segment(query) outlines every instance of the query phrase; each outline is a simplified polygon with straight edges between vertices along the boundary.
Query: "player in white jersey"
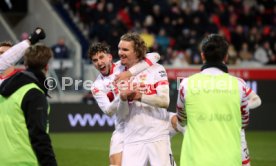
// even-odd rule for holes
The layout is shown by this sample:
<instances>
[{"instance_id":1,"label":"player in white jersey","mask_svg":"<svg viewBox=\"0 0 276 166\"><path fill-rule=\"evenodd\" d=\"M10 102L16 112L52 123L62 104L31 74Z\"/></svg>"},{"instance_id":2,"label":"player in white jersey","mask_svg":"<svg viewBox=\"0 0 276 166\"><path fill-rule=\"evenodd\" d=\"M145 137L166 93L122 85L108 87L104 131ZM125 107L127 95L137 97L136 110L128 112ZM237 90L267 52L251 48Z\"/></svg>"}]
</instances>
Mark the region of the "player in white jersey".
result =
<instances>
[{"instance_id":1,"label":"player in white jersey","mask_svg":"<svg viewBox=\"0 0 276 166\"><path fill-rule=\"evenodd\" d=\"M249 150L248 148L246 139L245 134L245 129L242 129L241 132L241 138L242 162L242 166L250 166L250 159ZM254 109L260 106L261 105L261 101L260 97L251 89L249 88L246 89L246 94L248 97L248 105L249 109ZM247 121L247 125L248 123L250 121Z\"/></svg>"},{"instance_id":2,"label":"player in white jersey","mask_svg":"<svg viewBox=\"0 0 276 166\"><path fill-rule=\"evenodd\" d=\"M132 91L132 93L128 94L129 106L129 113L125 121L125 136L122 163L123 166L145 166L149 163L153 166L159 166L164 165L166 166L175 164L172 153L170 144L169 131L170 122L169 119L169 114L166 109L169 104L169 89L167 75L163 65L155 64L150 67L138 74L139 75L131 77L131 84L130 89L136 86L137 91ZM146 50L145 44L138 34L134 33L129 33L122 36L118 46L119 56L122 64L129 68L142 60Z\"/></svg>"},{"instance_id":3,"label":"player in white jersey","mask_svg":"<svg viewBox=\"0 0 276 166\"><path fill-rule=\"evenodd\" d=\"M115 76L127 70L126 69L125 66L121 65L120 61L116 63L112 63L112 56L107 45L100 43L95 43L90 46L89 51L89 57L92 61L96 68L100 73L93 85L91 90L93 95L102 111L106 114L110 116L114 114L116 115L115 130L112 135L111 139L110 148L110 165L121 165L121 156L123 149L123 143L124 139L123 135L124 129L124 119L128 113L128 102L124 99L120 98L118 89L114 83ZM139 63L128 70L127 74L134 75L145 69L155 63L160 59L160 55L156 53L150 53L146 55L144 60Z\"/></svg>"},{"instance_id":4,"label":"player in white jersey","mask_svg":"<svg viewBox=\"0 0 276 166\"><path fill-rule=\"evenodd\" d=\"M45 38L45 33L43 29L41 28L36 28L28 40L25 40L17 44L12 47L12 44L8 42L4 42L0 43L0 85L3 81L4 80L17 72L18 71L14 69L13 65L19 61L23 56L25 52L25 51L31 44L35 44L36 43L40 40Z\"/></svg>"}]
</instances>

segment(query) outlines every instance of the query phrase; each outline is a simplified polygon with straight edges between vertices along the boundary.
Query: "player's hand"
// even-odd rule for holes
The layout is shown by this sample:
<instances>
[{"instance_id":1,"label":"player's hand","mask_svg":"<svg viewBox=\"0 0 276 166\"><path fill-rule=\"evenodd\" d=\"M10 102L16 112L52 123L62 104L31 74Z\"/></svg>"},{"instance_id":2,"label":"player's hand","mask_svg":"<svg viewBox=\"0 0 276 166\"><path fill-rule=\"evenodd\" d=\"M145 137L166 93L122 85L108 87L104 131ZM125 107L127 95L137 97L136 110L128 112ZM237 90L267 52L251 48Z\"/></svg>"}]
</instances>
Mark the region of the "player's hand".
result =
<instances>
[{"instance_id":1,"label":"player's hand","mask_svg":"<svg viewBox=\"0 0 276 166\"><path fill-rule=\"evenodd\" d=\"M132 99L136 92L131 90L124 90L120 91L120 96L121 100L125 101L129 100L132 101L130 100L134 100Z\"/></svg>"},{"instance_id":2,"label":"player's hand","mask_svg":"<svg viewBox=\"0 0 276 166\"><path fill-rule=\"evenodd\" d=\"M171 123L173 128L177 131L178 131L177 128L177 121L178 123L177 116L175 115L173 116L172 117L170 123Z\"/></svg>"},{"instance_id":3,"label":"player's hand","mask_svg":"<svg viewBox=\"0 0 276 166\"><path fill-rule=\"evenodd\" d=\"M141 101L142 95L143 94L139 92L141 91L135 90L137 91L133 91L136 93L133 93L133 95L129 97L129 101L131 99L132 100ZM131 97L131 98L130 99L130 97Z\"/></svg>"},{"instance_id":4,"label":"player's hand","mask_svg":"<svg viewBox=\"0 0 276 166\"><path fill-rule=\"evenodd\" d=\"M129 82L125 80L121 80L115 83L115 84L119 91L131 90L129 88Z\"/></svg>"},{"instance_id":5,"label":"player's hand","mask_svg":"<svg viewBox=\"0 0 276 166\"><path fill-rule=\"evenodd\" d=\"M170 123L171 123L173 128L175 129L173 130L177 130L175 131L182 133L183 135L185 131L185 127L184 127L180 125L178 120L177 115L176 115L172 116L172 118L170 119Z\"/></svg>"},{"instance_id":6,"label":"player's hand","mask_svg":"<svg viewBox=\"0 0 276 166\"><path fill-rule=\"evenodd\" d=\"M32 45L35 44L40 40L45 39L46 35L44 30L42 28L38 27L31 33L30 37L29 35L29 40Z\"/></svg>"},{"instance_id":7,"label":"player's hand","mask_svg":"<svg viewBox=\"0 0 276 166\"><path fill-rule=\"evenodd\" d=\"M126 80L131 79L129 78L133 75L129 72L131 71L125 71L121 73L117 75L116 75L114 80L115 82L119 82L123 80Z\"/></svg>"}]
</instances>

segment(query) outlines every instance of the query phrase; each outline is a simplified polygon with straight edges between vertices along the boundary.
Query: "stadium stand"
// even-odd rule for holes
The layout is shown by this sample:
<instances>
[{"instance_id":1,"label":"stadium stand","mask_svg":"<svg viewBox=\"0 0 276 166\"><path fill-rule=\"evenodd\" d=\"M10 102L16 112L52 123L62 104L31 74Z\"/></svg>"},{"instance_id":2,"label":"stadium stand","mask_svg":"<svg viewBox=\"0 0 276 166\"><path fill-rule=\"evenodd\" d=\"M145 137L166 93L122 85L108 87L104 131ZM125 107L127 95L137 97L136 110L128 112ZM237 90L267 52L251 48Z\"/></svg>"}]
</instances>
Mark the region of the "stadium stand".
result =
<instances>
[{"instance_id":1,"label":"stadium stand","mask_svg":"<svg viewBox=\"0 0 276 166\"><path fill-rule=\"evenodd\" d=\"M116 54L117 45L120 35L127 31L137 31L141 33L145 31L154 39L154 43L148 46L151 51L159 51L162 55L162 64L177 65L180 63L189 64L197 64L201 63L198 47L198 44L202 37L210 33L219 33L224 35L232 45L229 64L239 66L260 66L276 63L276 46L275 42L276 36L276 11L275 2L271 1L253 0L230 0L226 1L204 0L190 0L186 1L182 0L133 0L129 1L111 0L64 0L69 6L69 8L89 30L89 40L94 41L107 42L111 47L115 56Z\"/></svg>"}]
</instances>

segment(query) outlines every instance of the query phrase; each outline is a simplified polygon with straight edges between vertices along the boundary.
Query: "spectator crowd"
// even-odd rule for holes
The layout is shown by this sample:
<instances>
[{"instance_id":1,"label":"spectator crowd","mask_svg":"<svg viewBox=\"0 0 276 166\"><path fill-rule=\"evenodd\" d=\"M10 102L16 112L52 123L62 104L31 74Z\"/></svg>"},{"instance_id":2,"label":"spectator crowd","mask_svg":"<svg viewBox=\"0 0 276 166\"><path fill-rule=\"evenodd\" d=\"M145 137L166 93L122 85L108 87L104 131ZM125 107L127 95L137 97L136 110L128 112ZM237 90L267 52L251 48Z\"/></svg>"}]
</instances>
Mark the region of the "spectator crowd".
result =
<instances>
[{"instance_id":1,"label":"spectator crowd","mask_svg":"<svg viewBox=\"0 0 276 166\"><path fill-rule=\"evenodd\" d=\"M79 18L89 30L89 40L94 41L105 42L111 46L112 53L116 59L117 51L117 47L120 36L128 31L134 31L139 32L147 44L150 51L158 51L161 55L161 63L177 66L193 64L200 64L201 60L199 52L199 43L203 37L211 33L218 33L224 36L231 43L229 51L229 64L243 66L261 66L269 64L276 64L276 8L275 1L271 0L63 0L69 5L75 16Z\"/></svg>"}]
</instances>

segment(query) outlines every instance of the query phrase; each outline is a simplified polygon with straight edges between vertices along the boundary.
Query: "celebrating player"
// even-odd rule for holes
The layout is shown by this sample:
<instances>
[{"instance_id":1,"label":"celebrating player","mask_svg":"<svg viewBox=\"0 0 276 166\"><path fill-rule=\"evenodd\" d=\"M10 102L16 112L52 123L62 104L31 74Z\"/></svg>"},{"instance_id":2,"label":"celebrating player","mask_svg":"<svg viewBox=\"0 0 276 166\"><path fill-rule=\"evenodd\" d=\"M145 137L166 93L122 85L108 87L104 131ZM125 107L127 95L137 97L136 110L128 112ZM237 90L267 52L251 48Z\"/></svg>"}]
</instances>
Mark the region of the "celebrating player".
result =
<instances>
[{"instance_id":1,"label":"celebrating player","mask_svg":"<svg viewBox=\"0 0 276 166\"><path fill-rule=\"evenodd\" d=\"M136 86L137 90L127 94L126 95L129 102L129 113L126 118L125 123L125 134L123 154L122 161L122 165L127 166L145 166L149 163L152 165L173 165L174 161L170 145L169 130L170 123L169 118L169 114L166 109L169 104L169 89L167 75L163 66L158 64L153 65L137 75L131 78L131 84ZM138 34L134 33L127 33L121 37L118 47L119 49L119 56L122 64L129 68L140 62L144 57L146 50L145 44ZM124 96L124 92L120 95Z\"/></svg>"},{"instance_id":2,"label":"celebrating player","mask_svg":"<svg viewBox=\"0 0 276 166\"><path fill-rule=\"evenodd\" d=\"M116 63L112 63L112 56L110 53L108 46L102 43L95 43L90 46L89 51L89 57L92 61L96 68L96 69L100 71L100 74L95 81L91 90L93 95L102 111L108 115L116 114L115 130L112 135L110 146L110 165L121 165L121 157L123 148L123 144L124 136L123 138L124 123L124 119L128 113L129 109L128 106L128 102L121 100L118 89L113 83L116 75L123 72L125 75L120 75L120 78L116 78L118 79L127 78L126 75L131 76L131 75L135 75L158 61L160 58L159 54L155 53L151 53L147 54L143 61L132 67L126 72L124 72L127 69L122 65L120 61Z\"/></svg>"}]
</instances>

